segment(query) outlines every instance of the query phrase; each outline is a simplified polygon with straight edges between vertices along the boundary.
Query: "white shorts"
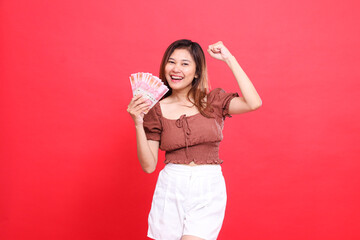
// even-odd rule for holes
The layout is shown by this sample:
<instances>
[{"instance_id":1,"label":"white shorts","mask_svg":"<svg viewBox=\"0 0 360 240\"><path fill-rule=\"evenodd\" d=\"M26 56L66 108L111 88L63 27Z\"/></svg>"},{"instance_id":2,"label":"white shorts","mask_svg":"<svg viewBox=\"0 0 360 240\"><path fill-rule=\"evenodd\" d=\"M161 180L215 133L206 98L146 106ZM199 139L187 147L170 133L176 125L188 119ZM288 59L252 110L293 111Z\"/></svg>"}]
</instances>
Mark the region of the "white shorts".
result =
<instances>
[{"instance_id":1,"label":"white shorts","mask_svg":"<svg viewBox=\"0 0 360 240\"><path fill-rule=\"evenodd\" d=\"M179 240L184 235L190 235L202 238L208 240L216 240L220 231L224 217L227 198L225 182L220 165L205 165L191 166L169 163L160 171L155 190L148 220L148 237L158 240Z\"/></svg>"}]
</instances>

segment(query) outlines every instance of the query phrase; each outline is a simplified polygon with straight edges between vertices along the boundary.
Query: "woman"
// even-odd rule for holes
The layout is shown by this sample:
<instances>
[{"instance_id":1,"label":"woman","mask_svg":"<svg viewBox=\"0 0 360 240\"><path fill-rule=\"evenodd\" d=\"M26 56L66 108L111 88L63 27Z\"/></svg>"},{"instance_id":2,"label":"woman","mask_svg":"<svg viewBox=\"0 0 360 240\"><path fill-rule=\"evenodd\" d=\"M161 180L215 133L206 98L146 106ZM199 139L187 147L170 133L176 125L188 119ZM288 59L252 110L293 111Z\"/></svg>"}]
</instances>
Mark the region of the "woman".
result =
<instances>
[{"instance_id":1,"label":"woman","mask_svg":"<svg viewBox=\"0 0 360 240\"><path fill-rule=\"evenodd\" d=\"M214 58L225 62L233 73L243 96L239 97L238 93L227 93L219 87L209 92L205 56L203 51L198 43L183 39L174 42L165 51L160 68L160 77L170 90L151 110L145 99L140 96L135 96L128 106L128 111L135 122L137 142L137 155L143 170L148 173L154 172L157 164L159 148L165 151L165 168L160 172L154 194L149 219L148 237L159 240L207 240L216 239L220 231L224 217L226 202L226 188L220 165L223 161L218 158L219 144L222 139L222 132L224 119L232 115L252 111L260 107L262 102L253 85L234 57L221 41L208 47L208 53Z\"/></svg>"}]
</instances>

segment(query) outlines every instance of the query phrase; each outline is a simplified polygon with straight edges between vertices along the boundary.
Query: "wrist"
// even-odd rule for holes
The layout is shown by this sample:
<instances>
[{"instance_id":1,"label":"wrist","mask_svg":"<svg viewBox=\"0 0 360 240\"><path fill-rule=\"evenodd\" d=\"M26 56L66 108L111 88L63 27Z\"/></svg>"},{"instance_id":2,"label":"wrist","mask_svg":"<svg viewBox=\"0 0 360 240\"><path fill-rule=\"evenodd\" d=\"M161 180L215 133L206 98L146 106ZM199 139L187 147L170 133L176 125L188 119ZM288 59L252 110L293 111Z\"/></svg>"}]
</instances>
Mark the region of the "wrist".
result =
<instances>
[{"instance_id":1,"label":"wrist","mask_svg":"<svg viewBox=\"0 0 360 240\"><path fill-rule=\"evenodd\" d=\"M232 55L229 56L229 57L225 59L226 64L230 67L235 60L236 62L236 58Z\"/></svg>"}]
</instances>

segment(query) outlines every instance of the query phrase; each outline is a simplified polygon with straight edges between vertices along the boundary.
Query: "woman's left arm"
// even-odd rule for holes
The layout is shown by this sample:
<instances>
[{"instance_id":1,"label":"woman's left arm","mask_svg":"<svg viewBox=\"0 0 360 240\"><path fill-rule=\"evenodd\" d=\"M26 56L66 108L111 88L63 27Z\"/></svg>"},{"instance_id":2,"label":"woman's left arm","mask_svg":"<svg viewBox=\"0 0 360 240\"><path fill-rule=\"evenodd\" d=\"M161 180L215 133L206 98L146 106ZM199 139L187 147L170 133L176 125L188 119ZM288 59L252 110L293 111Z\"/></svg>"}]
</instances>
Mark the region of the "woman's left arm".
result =
<instances>
[{"instance_id":1,"label":"woman's left arm","mask_svg":"<svg viewBox=\"0 0 360 240\"><path fill-rule=\"evenodd\" d=\"M224 45L221 41L220 42L210 45L207 51L210 55L216 59L223 61L227 64L233 73L238 84L243 97L236 97L231 100L229 107L229 114L238 114L247 112L255 110L262 105L262 101L255 88L235 58Z\"/></svg>"}]
</instances>

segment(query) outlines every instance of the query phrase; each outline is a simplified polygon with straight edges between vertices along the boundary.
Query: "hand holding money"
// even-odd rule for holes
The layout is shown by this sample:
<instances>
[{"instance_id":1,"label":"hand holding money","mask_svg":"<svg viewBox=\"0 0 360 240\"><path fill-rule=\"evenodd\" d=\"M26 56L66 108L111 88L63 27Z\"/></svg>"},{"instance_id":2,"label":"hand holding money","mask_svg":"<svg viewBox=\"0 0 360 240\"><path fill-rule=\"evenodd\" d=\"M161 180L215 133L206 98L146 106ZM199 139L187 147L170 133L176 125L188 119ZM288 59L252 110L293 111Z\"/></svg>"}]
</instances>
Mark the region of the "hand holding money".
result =
<instances>
[{"instance_id":1,"label":"hand holding money","mask_svg":"<svg viewBox=\"0 0 360 240\"><path fill-rule=\"evenodd\" d=\"M146 99L146 101L149 105L149 107L144 113L146 114L169 90L167 86L157 77L151 74L152 73L146 73L141 72L137 73L131 74L130 79L133 95L134 96L141 94L144 99Z\"/></svg>"}]
</instances>

